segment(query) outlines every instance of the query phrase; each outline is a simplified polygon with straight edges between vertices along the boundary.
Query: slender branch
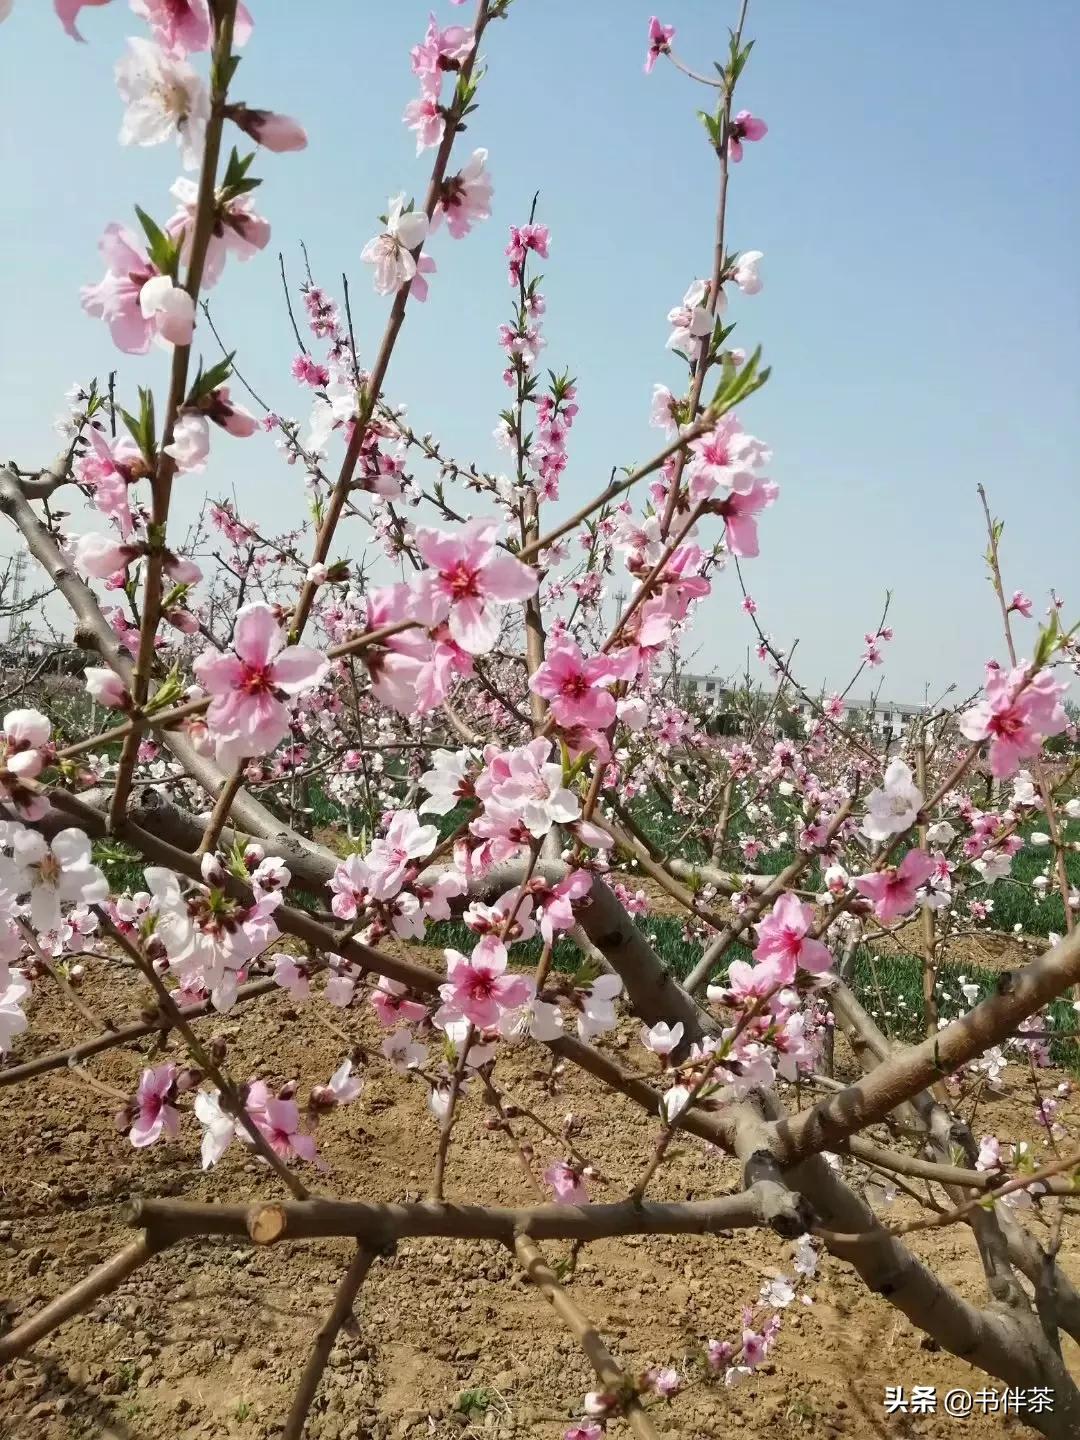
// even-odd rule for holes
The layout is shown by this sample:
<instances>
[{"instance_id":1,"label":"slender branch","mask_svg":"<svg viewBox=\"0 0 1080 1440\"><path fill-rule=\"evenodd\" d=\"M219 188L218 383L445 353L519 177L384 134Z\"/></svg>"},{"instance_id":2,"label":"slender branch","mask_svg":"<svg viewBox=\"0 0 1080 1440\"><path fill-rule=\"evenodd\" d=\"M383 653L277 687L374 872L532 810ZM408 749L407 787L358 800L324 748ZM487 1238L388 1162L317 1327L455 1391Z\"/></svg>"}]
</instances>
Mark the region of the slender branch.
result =
<instances>
[{"instance_id":1,"label":"slender branch","mask_svg":"<svg viewBox=\"0 0 1080 1440\"><path fill-rule=\"evenodd\" d=\"M169 991L152 965L137 947L114 924L105 910L95 907L100 918L114 938L127 953L156 993L160 1007L183 1037L191 1055L218 1088L223 1107L246 1131L255 1149L293 1194L299 1199L306 1199L309 1193L299 1178L291 1172L270 1145L255 1122L239 1092L197 1037L188 1022L184 1020Z\"/></svg>"},{"instance_id":2,"label":"slender branch","mask_svg":"<svg viewBox=\"0 0 1080 1440\"><path fill-rule=\"evenodd\" d=\"M1073 1150L1069 1154L1031 1172L1018 1175L994 1190L994 1199L998 1200L1040 1184L1044 1180L1080 1170L1080 1150ZM897 1236L948 1226L970 1219L986 1202L985 1196L977 1195L952 1209L929 1217L907 1221L886 1228L889 1234ZM830 1233L828 1239L844 1244L859 1243L864 1237L856 1235L838 1235ZM1055 1192L1061 1194L1080 1194L1080 1189L1070 1184L1068 1189Z\"/></svg>"},{"instance_id":3,"label":"slender branch","mask_svg":"<svg viewBox=\"0 0 1080 1440\"><path fill-rule=\"evenodd\" d=\"M730 162L728 142L735 80L732 71L727 71L723 81L723 96L717 145L720 173L711 282L706 308L710 321L714 321L720 307L725 261L725 235ZM689 402L689 414L692 419L697 416L706 376L710 366L709 356L715 327L711 323L709 329L701 338L699 352L695 364ZM677 462L661 524L661 535L668 535L675 514L685 462L685 450ZM738 22L732 36L732 57L739 52L749 0L742 0Z\"/></svg>"},{"instance_id":4,"label":"slender branch","mask_svg":"<svg viewBox=\"0 0 1080 1440\"><path fill-rule=\"evenodd\" d=\"M30 1318L0 1337L0 1363L6 1363L22 1354L38 1341L69 1319L87 1309L97 1300L114 1291L126 1278L169 1244L167 1240L144 1233L91 1272L81 1281L45 1306Z\"/></svg>"},{"instance_id":5,"label":"slender branch","mask_svg":"<svg viewBox=\"0 0 1080 1440\"><path fill-rule=\"evenodd\" d=\"M166 1034L172 1027L172 1020L159 1010L151 1019L130 1023L58 1051L50 1052L20 1064L0 1069L0 1089L53 1070L71 1066L109 1049L133 1042L155 1033ZM279 989L273 979L261 979L239 988L234 1006ZM187 1022L217 1013L211 1000L179 1008L178 1014Z\"/></svg>"},{"instance_id":6,"label":"slender branch","mask_svg":"<svg viewBox=\"0 0 1080 1440\"><path fill-rule=\"evenodd\" d=\"M659 1434L645 1411L627 1376L605 1345L596 1329L560 1284L535 1240L527 1235L519 1235L513 1245L514 1252L529 1278L570 1328L605 1389L612 1397L612 1411L621 1410L634 1434L641 1440L659 1440Z\"/></svg>"},{"instance_id":7,"label":"slender branch","mask_svg":"<svg viewBox=\"0 0 1080 1440\"><path fill-rule=\"evenodd\" d=\"M711 412L706 412L702 419L681 433L679 437L644 465L634 470L625 480L610 484L593 500L573 514L569 519L524 547L518 553L518 558L527 561L539 554L565 535L570 533L588 517L634 486L641 480L658 471L673 454L685 451L692 441L702 436L711 426L716 418Z\"/></svg>"},{"instance_id":8,"label":"slender branch","mask_svg":"<svg viewBox=\"0 0 1080 1440\"><path fill-rule=\"evenodd\" d=\"M135 706L143 706L148 696L157 634L160 622L166 534L176 462L167 452L187 390L191 345L174 348L167 411L151 491L151 549L147 560L137 656L131 692ZM213 12L216 28L212 64L213 84L191 240L190 256L185 288L195 304L198 299L206 256L217 218L216 183L229 80L237 0L222 0ZM110 818L111 829L125 810L138 754L138 739L135 733L126 738L118 766Z\"/></svg>"},{"instance_id":9,"label":"slender branch","mask_svg":"<svg viewBox=\"0 0 1080 1440\"><path fill-rule=\"evenodd\" d=\"M353 472L368 432L404 319L413 284L410 280L397 289L375 363L362 391L359 408L344 459L314 546L310 564L315 565L326 561L351 489ZM452 109L446 119L443 137L436 154L424 204L424 212L430 221L440 200L454 142L461 126L462 116ZM480 0L471 47L460 65L459 90L468 84L472 76L489 16L489 0ZM311 613L317 588L313 582L307 581L302 591L291 621L290 636L293 643L302 635ZM422 251L422 244L413 253L417 259Z\"/></svg>"},{"instance_id":10,"label":"slender branch","mask_svg":"<svg viewBox=\"0 0 1080 1440\"><path fill-rule=\"evenodd\" d=\"M18 921L18 927L25 942L33 953L39 965L45 970L64 996L70 1006L95 1030L101 1029L103 1025L108 1026L108 1022L103 1020L82 1000L68 980L54 964L49 956L43 951L31 926L23 921Z\"/></svg>"},{"instance_id":11,"label":"slender branch","mask_svg":"<svg viewBox=\"0 0 1080 1440\"><path fill-rule=\"evenodd\" d=\"M353 1305L375 1258L374 1252L358 1244L354 1255L339 1284L332 1309L317 1334L306 1364L284 1428L283 1440L302 1440L307 1417L338 1333L352 1313Z\"/></svg>"},{"instance_id":12,"label":"slender branch","mask_svg":"<svg viewBox=\"0 0 1080 1440\"><path fill-rule=\"evenodd\" d=\"M1032 767L1043 803L1050 839L1054 850L1056 882L1063 906L1066 933L1071 934L1077 924L1070 901L1071 888L1062 841L1060 826L1051 788L1041 754L1035 757ZM988 531L988 547L987 556L993 587L1000 607L1005 638L1012 666L1017 667L1017 654L1010 617L1010 606L1006 599L1000 564L999 537L1000 532L992 517L985 487L980 483L977 487Z\"/></svg>"},{"instance_id":13,"label":"slender branch","mask_svg":"<svg viewBox=\"0 0 1080 1440\"><path fill-rule=\"evenodd\" d=\"M196 857L200 858L214 850L229 816L237 794L242 785L248 760L243 758L237 762L233 773L219 794L196 853Z\"/></svg>"}]
</instances>

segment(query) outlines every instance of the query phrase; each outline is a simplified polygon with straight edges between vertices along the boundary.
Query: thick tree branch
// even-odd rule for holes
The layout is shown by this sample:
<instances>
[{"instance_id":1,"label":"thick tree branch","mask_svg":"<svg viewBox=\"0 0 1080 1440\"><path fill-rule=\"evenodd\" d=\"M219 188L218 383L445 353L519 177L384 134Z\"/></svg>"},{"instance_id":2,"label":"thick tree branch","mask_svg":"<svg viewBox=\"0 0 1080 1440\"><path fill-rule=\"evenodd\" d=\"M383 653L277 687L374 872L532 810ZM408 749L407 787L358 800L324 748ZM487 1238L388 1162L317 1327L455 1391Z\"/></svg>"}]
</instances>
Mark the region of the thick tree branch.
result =
<instances>
[{"instance_id":1,"label":"thick tree branch","mask_svg":"<svg viewBox=\"0 0 1080 1440\"><path fill-rule=\"evenodd\" d=\"M218 1234L246 1237L260 1244L348 1235L376 1250L408 1238L433 1237L480 1239L512 1245L516 1235L527 1234L539 1240L594 1240L634 1234L717 1234L735 1229L766 1227L788 1235L798 1210L783 1196L788 1188L761 1179L740 1193L709 1200L680 1203L628 1201L581 1206L546 1204L524 1209L455 1204L428 1200L409 1203L384 1203L317 1199L233 1205L196 1204L168 1199L142 1198L130 1203L126 1221L167 1243L199 1235Z\"/></svg>"}]
</instances>

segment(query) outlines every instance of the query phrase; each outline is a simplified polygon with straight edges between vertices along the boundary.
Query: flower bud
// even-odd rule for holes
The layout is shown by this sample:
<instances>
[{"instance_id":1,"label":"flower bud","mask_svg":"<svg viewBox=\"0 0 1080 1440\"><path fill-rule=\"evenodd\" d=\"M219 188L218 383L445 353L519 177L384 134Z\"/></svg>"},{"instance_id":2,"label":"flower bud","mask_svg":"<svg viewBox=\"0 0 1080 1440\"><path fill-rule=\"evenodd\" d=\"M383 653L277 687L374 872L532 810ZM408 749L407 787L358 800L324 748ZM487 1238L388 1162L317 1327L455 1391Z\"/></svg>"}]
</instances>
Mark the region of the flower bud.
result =
<instances>
[{"instance_id":1,"label":"flower bud","mask_svg":"<svg viewBox=\"0 0 1080 1440\"><path fill-rule=\"evenodd\" d=\"M89 668L84 673L84 678L88 692L95 702L111 709L126 710L130 708L131 702L130 696L121 679L110 670L101 668Z\"/></svg>"},{"instance_id":2,"label":"flower bud","mask_svg":"<svg viewBox=\"0 0 1080 1440\"><path fill-rule=\"evenodd\" d=\"M241 105L229 107L228 116L246 134L258 144L276 153L292 152L306 148L307 142L306 132L294 119L274 112Z\"/></svg>"},{"instance_id":3,"label":"flower bud","mask_svg":"<svg viewBox=\"0 0 1080 1440\"><path fill-rule=\"evenodd\" d=\"M224 884L226 877L226 870L219 856L212 853L208 853L202 856L200 864L200 872L205 883L213 887L219 887Z\"/></svg>"}]
</instances>

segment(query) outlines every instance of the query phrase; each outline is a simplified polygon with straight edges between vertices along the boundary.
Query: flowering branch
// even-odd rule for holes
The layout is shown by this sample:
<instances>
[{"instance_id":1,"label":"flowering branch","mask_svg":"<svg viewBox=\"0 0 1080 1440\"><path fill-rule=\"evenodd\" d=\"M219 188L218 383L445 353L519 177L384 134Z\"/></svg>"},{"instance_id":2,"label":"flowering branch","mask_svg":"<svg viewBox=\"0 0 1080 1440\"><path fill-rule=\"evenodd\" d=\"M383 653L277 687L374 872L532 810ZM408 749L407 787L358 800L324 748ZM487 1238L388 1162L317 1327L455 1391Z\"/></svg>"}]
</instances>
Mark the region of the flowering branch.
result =
<instances>
[{"instance_id":1,"label":"flowering branch","mask_svg":"<svg viewBox=\"0 0 1080 1440\"><path fill-rule=\"evenodd\" d=\"M191 350L190 343L175 345L167 406L157 466L152 481L151 549L147 559L137 657L130 690L136 707L145 705L149 692L155 641L160 621L166 529L177 462L170 452L179 413L187 392ZM233 36L238 0L223 0L214 10L215 42L213 52L211 97L185 288L193 306L197 302L211 233L217 217L216 185L229 82L233 71ZM126 806L138 752L137 737L134 732L124 741L110 813L110 828L114 830Z\"/></svg>"}]
</instances>

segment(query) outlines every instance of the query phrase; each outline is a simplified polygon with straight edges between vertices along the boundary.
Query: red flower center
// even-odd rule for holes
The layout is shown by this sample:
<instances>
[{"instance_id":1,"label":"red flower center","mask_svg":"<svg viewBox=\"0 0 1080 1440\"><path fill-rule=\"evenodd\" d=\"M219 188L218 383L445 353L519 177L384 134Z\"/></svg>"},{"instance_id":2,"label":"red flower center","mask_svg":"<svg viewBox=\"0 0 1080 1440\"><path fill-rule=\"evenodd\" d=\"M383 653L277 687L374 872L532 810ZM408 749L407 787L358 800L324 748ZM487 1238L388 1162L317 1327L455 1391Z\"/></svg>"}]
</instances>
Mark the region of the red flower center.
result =
<instances>
[{"instance_id":1,"label":"red flower center","mask_svg":"<svg viewBox=\"0 0 1080 1440\"><path fill-rule=\"evenodd\" d=\"M988 728L992 734L1000 738L1011 739L1023 730L1023 723L1014 710L1010 709L1002 713L994 715L989 719Z\"/></svg>"},{"instance_id":2,"label":"red flower center","mask_svg":"<svg viewBox=\"0 0 1080 1440\"><path fill-rule=\"evenodd\" d=\"M254 666L245 663L243 667L243 677L240 688L247 694L252 695L268 691L272 689L269 666Z\"/></svg>"},{"instance_id":3,"label":"red flower center","mask_svg":"<svg viewBox=\"0 0 1080 1440\"><path fill-rule=\"evenodd\" d=\"M475 999L489 999L493 993L495 977L487 971L479 970L473 970L470 974L467 988L471 997Z\"/></svg>"},{"instance_id":4,"label":"red flower center","mask_svg":"<svg viewBox=\"0 0 1080 1440\"><path fill-rule=\"evenodd\" d=\"M453 569L446 573L444 579L456 600L477 597L479 593L477 582L477 573L463 562L459 562Z\"/></svg>"}]
</instances>

